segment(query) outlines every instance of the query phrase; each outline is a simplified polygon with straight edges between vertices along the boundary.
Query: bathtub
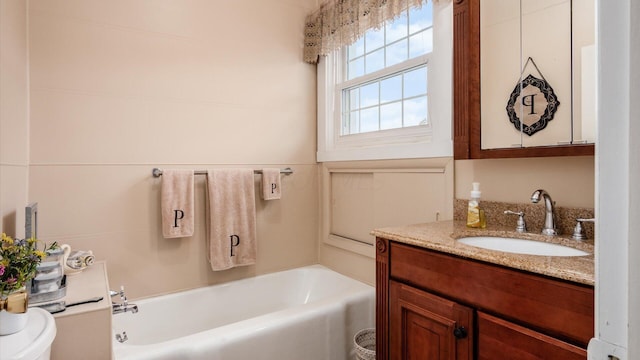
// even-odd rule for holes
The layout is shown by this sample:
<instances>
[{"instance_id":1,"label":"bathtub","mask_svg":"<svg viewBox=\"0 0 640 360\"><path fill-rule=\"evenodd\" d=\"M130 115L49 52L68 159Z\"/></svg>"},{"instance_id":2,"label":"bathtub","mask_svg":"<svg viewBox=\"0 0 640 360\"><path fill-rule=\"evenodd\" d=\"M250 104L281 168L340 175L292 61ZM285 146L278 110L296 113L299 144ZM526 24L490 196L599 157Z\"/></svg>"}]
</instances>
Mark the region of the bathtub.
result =
<instances>
[{"instance_id":1,"label":"bathtub","mask_svg":"<svg viewBox=\"0 0 640 360\"><path fill-rule=\"evenodd\" d=\"M344 360L354 358L353 337L358 330L375 326L375 289L370 286L344 276L319 265L314 265L207 287L135 301L139 309L138 313L121 313L113 316L113 350L115 360L132 359L166 359L247 360L251 359L274 360ZM122 343L116 340L116 334L121 336L124 331L129 339Z\"/></svg>"}]
</instances>

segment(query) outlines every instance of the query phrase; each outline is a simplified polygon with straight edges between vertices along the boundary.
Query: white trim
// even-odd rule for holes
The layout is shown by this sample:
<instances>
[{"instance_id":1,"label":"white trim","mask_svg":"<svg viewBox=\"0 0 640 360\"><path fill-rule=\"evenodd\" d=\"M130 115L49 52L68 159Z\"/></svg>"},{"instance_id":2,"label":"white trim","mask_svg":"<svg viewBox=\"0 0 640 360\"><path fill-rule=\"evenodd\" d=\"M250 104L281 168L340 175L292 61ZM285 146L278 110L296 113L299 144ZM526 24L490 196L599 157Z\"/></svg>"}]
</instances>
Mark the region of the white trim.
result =
<instances>
[{"instance_id":1,"label":"white trim","mask_svg":"<svg viewBox=\"0 0 640 360\"><path fill-rule=\"evenodd\" d=\"M405 173L444 173L446 168L442 167L443 168L413 168L391 169L386 168L384 169L369 168L347 169L328 169L329 173L398 173L396 174Z\"/></svg>"},{"instance_id":2,"label":"white trim","mask_svg":"<svg viewBox=\"0 0 640 360\"><path fill-rule=\"evenodd\" d=\"M327 162L320 165L320 187L321 219L320 234L321 244L328 245L375 259L375 246L331 233L331 173L392 173L396 174L417 173L424 173L443 174L448 179L444 182L452 185L445 190L448 198L453 198L453 159L449 157L441 158L396 160L387 160L368 162L359 161L347 162ZM453 202L449 207L442 208L443 219L450 219L453 215Z\"/></svg>"},{"instance_id":3,"label":"white trim","mask_svg":"<svg viewBox=\"0 0 640 360\"><path fill-rule=\"evenodd\" d=\"M394 74L427 64L431 55L427 54L410 59L401 63L396 64L356 78L344 81L336 86L336 91L340 92L345 89L361 84L365 84L369 82L390 76ZM342 50L340 57L344 56Z\"/></svg>"},{"instance_id":4,"label":"white trim","mask_svg":"<svg viewBox=\"0 0 640 360\"><path fill-rule=\"evenodd\" d=\"M639 33L640 6L636 0L605 1L601 0L596 3L597 42L596 111L597 118L596 163L595 179L596 185L595 294L595 338L590 341L588 348L588 360L612 359L610 355L623 360L640 358L640 312L637 305L640 298L640 271L636 263L640 253L640 246L638 241L640 209L640 192L637 185L640 180L640 140L638 136L640 128L637 121L640 105L637 100L640 93L640 84L637 80L640 76L640 70L636 65L640 56L640 47L635 39Z\"/></svg>"},{"instance_id":5,"label":"white trim","mask_svg":"<svg viewBox=\"0 0 640 360\"><path fill-rule=\"evenodd\" d=\"M329 245L345 250L365 256L372 258L375 258L376 254L375 248L373 243L369 244L364 242L340 236L333 234L329 234L324 240L325 244Z\"/></svg>"}]
</instances>

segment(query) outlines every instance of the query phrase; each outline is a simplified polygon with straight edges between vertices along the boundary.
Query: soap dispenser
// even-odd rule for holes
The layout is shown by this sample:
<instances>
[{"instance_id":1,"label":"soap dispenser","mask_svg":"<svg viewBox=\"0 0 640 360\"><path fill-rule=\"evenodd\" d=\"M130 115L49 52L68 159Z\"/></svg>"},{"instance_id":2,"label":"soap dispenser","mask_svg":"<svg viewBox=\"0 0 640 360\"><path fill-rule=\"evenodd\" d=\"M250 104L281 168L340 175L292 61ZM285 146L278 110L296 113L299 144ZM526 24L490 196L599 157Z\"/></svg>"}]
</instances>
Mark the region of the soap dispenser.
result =
<instances>
[{"instance_id":1,"label":"soap dispenser","mask_svg":"<svg viewBox=\"0 0 640 360\"><path fill-rule=\"evenodd\" d=\"M486 221L484 211L480 206L480 198L481 196L480 185L477 181L472 183L473 188L470 194L470 198L468 204L467 223L467 227L474 228L486 228Z\"/></svg>"}]
</instances>

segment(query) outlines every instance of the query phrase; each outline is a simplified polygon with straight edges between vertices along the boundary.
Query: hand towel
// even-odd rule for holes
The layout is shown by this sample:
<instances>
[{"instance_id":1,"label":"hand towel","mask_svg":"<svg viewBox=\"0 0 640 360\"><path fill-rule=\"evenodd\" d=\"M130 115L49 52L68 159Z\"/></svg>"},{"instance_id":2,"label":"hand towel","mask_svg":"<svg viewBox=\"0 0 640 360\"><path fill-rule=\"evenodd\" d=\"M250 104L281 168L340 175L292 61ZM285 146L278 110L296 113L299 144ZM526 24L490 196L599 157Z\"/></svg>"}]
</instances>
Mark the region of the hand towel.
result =
<instances>
[{"instance_id":1,"label":"hand towel","mask_svg":"<svg viewBox=\"0 0 640 360\"><path fill-rule=\"evenodd\" d=\"M281 183L280 168L266 168L262 170L262 192L264 200L273 200L281 198Z\"/></svg>"},{"instance_id":2,"label":"hand towel","mask_svg":"<svg viewBox=\"0 0 640 360\"><path fill-rule=\"evenodd\" d=\"M233 267L255 264L257 251L256 232L256 218L254 174L252 169L218 169L207 171L207 237L209 249L209 261L213 271L225 270Z\"/></svg>"},{"instance_id":3,"label":"hand towel","mask_svg":"<svg viewBox=\"0 0 640 360\"><path fill-rule=\"evenodd\" d=\"M162 229L164 238L172 238L189 237L193 235L194 229L194 170L177 170L165 169L162 176L161 197Z\"/></svg>"}]
</instances>

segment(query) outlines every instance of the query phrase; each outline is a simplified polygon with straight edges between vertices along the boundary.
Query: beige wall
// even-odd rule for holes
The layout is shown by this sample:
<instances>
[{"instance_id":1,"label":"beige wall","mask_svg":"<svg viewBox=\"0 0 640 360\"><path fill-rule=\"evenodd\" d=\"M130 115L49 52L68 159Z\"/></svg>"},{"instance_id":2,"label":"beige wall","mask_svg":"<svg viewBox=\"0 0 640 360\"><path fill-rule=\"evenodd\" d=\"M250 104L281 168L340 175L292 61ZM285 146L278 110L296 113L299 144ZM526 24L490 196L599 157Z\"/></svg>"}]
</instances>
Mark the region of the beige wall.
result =
<instances>
[{"instance_id":1,"label":"beige wall","mask_svg":"<svg viewBox=\"0 0 640 360\"><path fill-rule=\"evenodd\" d=\"M24 237L24 209L27 204L28 166L28 114L29 110L28 97L28 63L27 40L27 10L26 1L20 0L0 0L0 232L5 232L11 236Z\"/></svg>"},{"instance_id":2,"label":"beige wall","mask_svg":"<svg viewBox=\"0 0 640 360\"><path fill-rule=\"evenodd\" d=\"M594 208L595 190L594 180L595 174L594 156L582 157L558 157L511 159L461 160L455 161L455 197L459 199L468 199L472 187L471 183L476 181L481 183L482 199L494 201L522 203L529 203L531 194L537 189L541 188L548 191L558 206L567 207L581 207Z\"/></svg>"},{"instance_id":3,"label":"beige wall","mask_svg":"<svg viewBox=\"0 0 640 360\"><path fill-rule=\"evenodd\" d=\"M130 298L145 297L317 262L318 192L315 158L315 67L302 62L302 42L305 16L315 1L278 0L274 1L111 1L31 0L29 10L31 125L29 200L39 202L40 238L71 244L73 248L93 250L98 259L106 259L112 288L124 284ZM208 266L204 233L204 177L196 177L196 234L190 239L163 239L160 228L159 179L151 178L151 169L156 168L274 167L292 166L294 174L283 179L283 200L267 202L257 199L258 255L257 265L215 273Z\"/></svg>"}]
</instances>

